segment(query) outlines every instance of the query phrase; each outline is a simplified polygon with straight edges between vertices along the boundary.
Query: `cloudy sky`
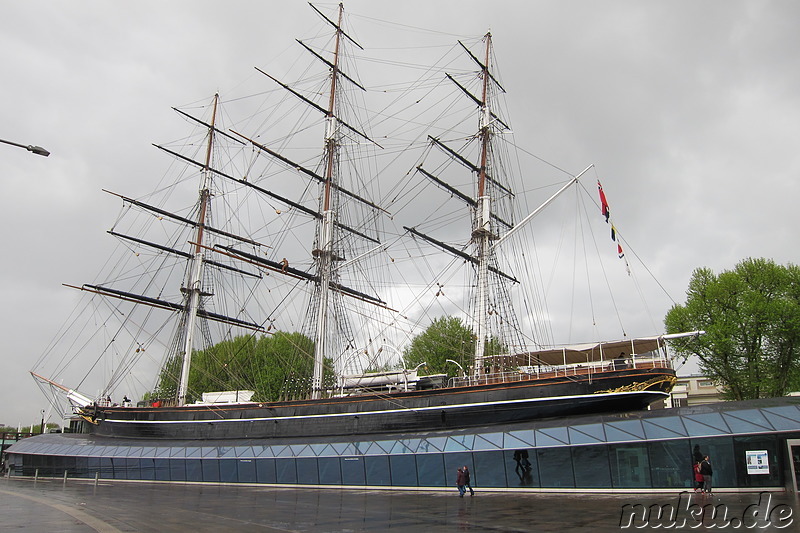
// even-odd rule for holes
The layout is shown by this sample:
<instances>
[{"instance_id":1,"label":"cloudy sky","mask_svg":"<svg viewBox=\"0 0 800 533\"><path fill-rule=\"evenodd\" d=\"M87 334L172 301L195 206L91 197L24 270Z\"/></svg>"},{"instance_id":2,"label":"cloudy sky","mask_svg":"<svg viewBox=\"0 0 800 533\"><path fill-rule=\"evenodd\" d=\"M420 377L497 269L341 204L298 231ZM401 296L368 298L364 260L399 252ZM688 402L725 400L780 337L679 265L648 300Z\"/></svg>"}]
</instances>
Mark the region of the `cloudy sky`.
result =
<instances>
[{"instance_id":1,"label":"cloudy sky","mask_svg":"<svg viewBox=\"0 0 800 533\"><path fill-rule=\"evenodd\" d=\"M575 174L594 162L626 240L673 299L681 302L693 268L729 269L746 257L769 257L780 263L797 263L800 184L800 31L800 4L792 1L712 1L642 2L633 0L583 1L346 1L349 23L372 58L394 46L407 47L412 57L416 45L440 45L492 32L518 144ZM66 2L3 2L0 43L4 101L0 108L0 138L45 147L53 154L46 159L8 145L0 145L0 228L4 261L0 270L3 386L0 390L0 423L27 425L38 419L45 401L27 373L73 308L76 296L60 284L86 282L99 270L110 246L104 234L119 207L100 188L141 194L165 172L166 160L150 145L178 137L181 124L169 107L207 99L215 92L232 90L259 65L280 69L279 57L319 19L304 1L211 1ZM658 324L671 303L667 298L652 307ZM328 13L334 4L319 4Z\"/></svg>"}]
</instances>

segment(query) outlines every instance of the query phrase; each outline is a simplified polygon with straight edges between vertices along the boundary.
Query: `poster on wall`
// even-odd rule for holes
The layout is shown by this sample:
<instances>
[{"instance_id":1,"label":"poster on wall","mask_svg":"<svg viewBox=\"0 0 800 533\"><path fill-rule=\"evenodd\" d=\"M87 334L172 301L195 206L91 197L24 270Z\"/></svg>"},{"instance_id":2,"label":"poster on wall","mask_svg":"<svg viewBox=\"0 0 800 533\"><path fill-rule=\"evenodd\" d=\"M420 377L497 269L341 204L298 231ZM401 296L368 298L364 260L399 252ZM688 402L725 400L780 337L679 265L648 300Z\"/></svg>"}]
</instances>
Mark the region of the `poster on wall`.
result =
<instances>
[{"instance_id":1,"label":"poster on wall","mask_svg":"<svg viewBox=\"0 0 800 533\"><path fill-rule=\"evenodd\" d=\"M747 472L749 474L769 474L768 450L760 450L758 451L745 451L746 456Z\"/></svg>"}]
</instances>

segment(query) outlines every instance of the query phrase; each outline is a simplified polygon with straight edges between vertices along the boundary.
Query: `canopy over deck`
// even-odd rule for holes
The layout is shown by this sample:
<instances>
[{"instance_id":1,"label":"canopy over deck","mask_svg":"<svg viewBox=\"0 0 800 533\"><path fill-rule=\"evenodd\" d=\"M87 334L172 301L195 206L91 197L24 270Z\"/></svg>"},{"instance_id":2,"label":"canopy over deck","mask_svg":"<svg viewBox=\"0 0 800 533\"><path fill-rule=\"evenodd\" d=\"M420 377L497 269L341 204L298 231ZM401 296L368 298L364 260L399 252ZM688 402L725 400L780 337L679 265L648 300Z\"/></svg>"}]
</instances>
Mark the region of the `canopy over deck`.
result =
<instances>
[{"instance_id":1,"label":"canopy over deck","mask_svg":"<svg viewBox=\"0 0 800 533\"><path fill-rule=\"evenodd\" d=\"M698 331L684 333L599 342L574 345L567 345L541 350L508 355L496 355L487 357L495 364L507 367L516 366L555 365L590 363L606 361L610 361L620 356L627 358L633 355L640 355L666 348L666 340L698 336L705 332Z\"/></svg>"}]
</instances>

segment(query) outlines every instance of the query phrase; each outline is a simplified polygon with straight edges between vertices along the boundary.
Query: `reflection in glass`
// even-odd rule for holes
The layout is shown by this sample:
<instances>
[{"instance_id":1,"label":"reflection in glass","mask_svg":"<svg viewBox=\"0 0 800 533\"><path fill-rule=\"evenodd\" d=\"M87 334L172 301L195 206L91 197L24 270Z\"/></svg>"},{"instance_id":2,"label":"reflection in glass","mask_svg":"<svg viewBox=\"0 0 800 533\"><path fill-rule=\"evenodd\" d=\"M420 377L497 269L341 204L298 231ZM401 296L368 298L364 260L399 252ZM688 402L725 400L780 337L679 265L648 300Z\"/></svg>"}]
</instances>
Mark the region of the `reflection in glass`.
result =
<instances>
[{"instance_id":1,"label":"reflection in glass","mask_svg":"<svg viewBox=\"0 0 800 533\"><path fill-rule=\"evenodd\" d=\"M576 487L593 488L611 487L611 479L607 446L581 446L572 449L572 455Z\"/></svg>"},{"instance_id":2,"label":"reflection in glass","mask_svg":"<svg viewBox=\"0 0 800 533\"><path fill-rule=\"evenodd\" d=\"M342 480L343 484L348 485L363 486L365 483L365 478L364 461L362 457L344 457L340 459L340 464L342 472Z\"/></svg>"},{"instance_id":3,"label":"reflection in glass","mask_svg":"<svg viewBox=\"0 0 800 533\"><path fill-rule=\"evenodd\" d=\"M612 486L616 488L638 488L650 487L650 468L646 444L621 444L609 446L609 455L612 478Z\"/></svg>"},{"instance_id":4,"label":"reflection in glass","mask_svg":"<svg viewBox=\"0 0 800 533\"><path fill-rule=\"evenodd\" d=\"M417 471L415 455L394 455L389 457L392 485L397 486L413 487L417 486Z\"/></svg>"},{"instance_id":5,"label":"reflection in glass","mask_svg":"<svg viewBox=\"0 0 800 533\"><path fill-rule=\"evenodd\" d=\"M379 456L372 456L364 457L365 470L366 474L366 484L369 486L387 486L391 485L391 477L388 456L384 455Z\"/></svg>"},{"instance_id":6,"label":"reflection in glass","mask_svg":"<svg viewBox=\"0 0 800 533\"><path fill-rule=\"evenodd\" d=\"M506 458L505 462L506 476L508 487L540 487L536 453L534 449L521 448L513 451L508 451L502 452Z\"/></svg>"},{"instance_id":7,"label":"reflection in glass","mask_svg":"<svg viewBox=\"0 0 800 533\"><path fill-rule=\"evenodd\" d=\"M575 482L572 465L570 449L566 447L560 448L547 448L537 450L537 455L541 486L544 487L575 487Z\"/></svg>"},{"instance_id":8,"label":"reflection in glass","mask_svg":"<svg viewBox=\"0 0 800 533\"><path fill-rule=\"evenodd\" d=\"M447 486L445 479L444 464L441 454L423 454L417 455L417 477L419 486L425 486L442 487Z\"/></svg>"}]
</instances>

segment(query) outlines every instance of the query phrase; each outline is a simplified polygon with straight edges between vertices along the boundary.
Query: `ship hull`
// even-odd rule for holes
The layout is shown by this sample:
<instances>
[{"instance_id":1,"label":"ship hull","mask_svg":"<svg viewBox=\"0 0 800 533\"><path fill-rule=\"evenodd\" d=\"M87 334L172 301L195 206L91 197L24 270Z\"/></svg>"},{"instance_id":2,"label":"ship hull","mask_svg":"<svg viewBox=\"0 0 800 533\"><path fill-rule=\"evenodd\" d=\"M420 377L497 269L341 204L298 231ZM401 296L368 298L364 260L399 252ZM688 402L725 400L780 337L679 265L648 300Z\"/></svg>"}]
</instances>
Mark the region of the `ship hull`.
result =
<instances>
[{"instance_id":1,"label":"ship hull","mask_svg":"<svg viewBox=\"0 0 800 533\"><path fill-rule=\"evenodd\" d=\"M667 367L597 373L590 376L564 376L545 379L407 392L285 402L150 408L97 408L83 413L96 422L89 425L89 432L102 436L155 439L219 439L359 435L445 430L522 422L544 418L596 413L611 413L644 409L653 402L665 399L674 382L674 371Z\"/></svg>"}]
</instances>

